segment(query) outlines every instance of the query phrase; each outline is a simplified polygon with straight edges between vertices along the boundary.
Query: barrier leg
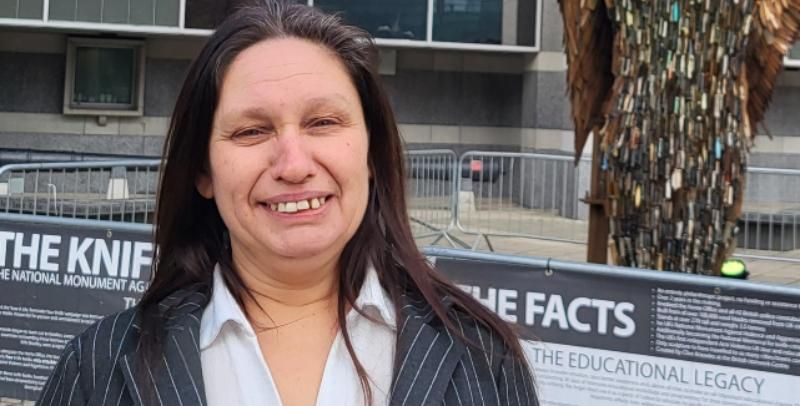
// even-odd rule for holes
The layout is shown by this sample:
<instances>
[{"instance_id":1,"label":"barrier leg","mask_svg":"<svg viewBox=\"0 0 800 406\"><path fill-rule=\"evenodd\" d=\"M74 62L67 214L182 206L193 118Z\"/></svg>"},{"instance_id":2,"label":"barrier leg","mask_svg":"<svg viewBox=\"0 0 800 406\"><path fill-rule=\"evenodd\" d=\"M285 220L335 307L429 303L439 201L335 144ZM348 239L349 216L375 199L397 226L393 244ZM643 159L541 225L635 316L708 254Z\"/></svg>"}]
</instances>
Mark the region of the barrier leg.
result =
<instances>
[{"instance_id":1,"label":"barrier leg","mask_svg":"<svg viewBox=\"0 0 800 406\"><path fill-rule=\"evenodd\" d=\"M494 252L493 246L492 245L489 239L489 236L485 234L483 234L483 236L490 251L493 252Z\"/></svg>"}]
</instances>

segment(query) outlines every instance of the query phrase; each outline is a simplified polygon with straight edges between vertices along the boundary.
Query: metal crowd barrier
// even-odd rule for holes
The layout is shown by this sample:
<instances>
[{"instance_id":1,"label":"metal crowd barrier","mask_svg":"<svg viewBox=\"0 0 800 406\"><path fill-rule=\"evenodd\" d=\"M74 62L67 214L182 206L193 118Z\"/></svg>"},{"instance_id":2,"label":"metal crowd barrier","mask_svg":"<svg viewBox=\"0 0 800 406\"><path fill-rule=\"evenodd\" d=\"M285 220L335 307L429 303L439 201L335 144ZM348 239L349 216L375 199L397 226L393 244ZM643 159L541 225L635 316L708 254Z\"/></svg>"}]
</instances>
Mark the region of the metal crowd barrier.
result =
<instances>
[{"instance_id":1,"label":"metal crowd barrier","mask_svg":"<svg viewBox=\"0 0 800 406\"><path fill-rule=\"evenodd\" d=\"M451 242L475 250L483 240L488 249L494 251L493 237L517 237L586 244L588 225L588 208L579 200L588 193L591 165L590 159L582 159L576 166L571 156L545 154L474 151L468 151L459 157L459 164L452 167L450 177L439 167L435 170L418 162L416 170L437 175L440 181L456 179L452 212L456 215L449 227L441 228L447 221L441 218L437 230ZM800 170L751 167L748 172L744 209L738 225L738 250L733 256L746 259L800 263ZM471 243L465 243L455 236L471 235L475 237ZM412 200L420 194L413 187L410 191ZM410 177L419 177L418 172Z\"/></svg>"},{"instance_id":2,"label":"metal crowd barrier","mask_svg":"<svg viewBox=\"0 0 800 406\"><path fill-rule=\"evenodd\" d=\"M451 150L440 149L438 150L412 150L406 152L407 184L409 218L412 224L412 231L417 239L434 238L432 244L438 243L441 239L445 239L453 246L465 244L450 234L454 226L456 205L456 181L454 172L458 161L455 153Z\"/></svg>"},{"instance_id":3,"label":"metal crowd barrier","mask_svg":"<svg viewBox=\"0 0 800 406\"><path fill-rule=\"evenodd\" d=\"M107 221L141 224L152 223L159 175L160 160L117 160L111 161L13 164L0 167L0 214L8 215L69 218L78 220ZM456 183L453 177L453 172L458 161L456 154L451 150L425 150L406 152L408 173L409 213L416 238L434 237L434 245L443 238L455 246L466 246L463 242L448 233L455 228Z\"/></svg>"},{"instance_id":4,"label":"metal crowd barrier","mask_svg":"<svg viewBox=\"0 0 800 406\"><path fill-rule=\"evenodd\" d=\"M458 191L456 226L463 233L476 236L471 248L475 248L482 238L492 251L491 237L524 237L567 242L582 243L586 241L586 210L579 200L588 190L589 160L581 160L577 166L571 156L523 153L470 151L463 154L460 159L462 167L469 166L473 171L473 176L460 178Z\"/></svg>"},{"instance_id":5,"label":"metal crowd barrier","mask_svg":"<svg viewBox=\"0 0 800 406\"><path fill-rule=\"evenodd\" d=\"M0 167L0 213L58 217L146 224L152 221L158 178L160 160L119 160L113 161L50 163L12 164Z\"/></svg>"},{"instance_id":6,"label":"metal crowd barrier","mask_svg":"<svg viewBox=\"0 0 800 406\"><path fill-rule=\"evenodd\" d=\"M579 243L586 243L588 209L580 200L589 190L590 160L582 159L576 167L571 156L527 153L468 151L459 157L451 149L406 151L408 206L414 236L422 243L434 245L445 239L453 247L477 249L482 240L491 251L495 248L490 238L517 237ZM0 213L146 224L152 222L159 172L160 161L151 159L83 162L16 164L0 166ZM738 225L738 258L800 263L800 170L750 167L748 173L744 210ZM466 237L474 237L473 242L465 242Z\"/></svg>"},{"instance_id":7,"label":"metal crowd barrier","mask_svg":"<svg viewBox=\"0 0 800 406\"><path fill-rule=\"evenodd\" d=\"M736 257L800 263L800 220L800 170L756 167L749 167L747 173L743 211L738 223L737 248Z\"/></svg>"}]
</instances>

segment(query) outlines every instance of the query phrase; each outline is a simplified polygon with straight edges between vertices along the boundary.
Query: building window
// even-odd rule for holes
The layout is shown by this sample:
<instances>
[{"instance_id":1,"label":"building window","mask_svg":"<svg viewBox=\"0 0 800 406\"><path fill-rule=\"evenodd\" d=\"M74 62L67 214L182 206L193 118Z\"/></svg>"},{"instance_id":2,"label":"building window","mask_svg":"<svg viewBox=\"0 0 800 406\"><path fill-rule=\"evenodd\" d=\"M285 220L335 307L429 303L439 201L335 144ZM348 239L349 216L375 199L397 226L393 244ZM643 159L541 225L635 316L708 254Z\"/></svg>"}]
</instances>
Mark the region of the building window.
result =
<instances>
[{"instance_id":1,"label":"building window","mask_svg":"<svg viewBox=\"0 0 800 406\"><path fill-rule=\"evenodd\" d=\"M230 1L210 0L187 0L186 5L186 11L185 24L187 28L209 29L213 29L217 27L227 15L231 13L233 8Z\"/></svg>"},{"instance_id":2,"label":"building window","mask_svg":"<svg viewBox=\"0 0 800 406\"><path fill-rule=\"evenodd\" d=\"M178 27L179 23L180 0L49 0L49 20L126 24L137 25L170 26Z\"/></svg>"},{"instance_id":3,"label":"building window","mask_svg":"<svg viewBox=\"0 0 800 406\"><path fill-rule=\"evenodd\" d=\"M427 11L427 0L314 0L314 5L327 12L340 13L347 22L360 27L368 31L377 38L383 38L417 40L426 41Z\"/></svg>"},{"instance_id":4,"label":"building window","mask_svg":"<svg viewBox=\"0 0 800 406\"><path fill-rule=\"evenodd\" d=\"M64 105L64 114L99 115L129 115L140 116L143 112L143 93L145 52L143 41L71 38L68 42Z\"/></svg>"},{"instance_id":5,"label":"building window","mask_svg":"<svg viewBox=\"0 0 800 406\"><path fill-rule=\"evenodd\" d=\"M540 0L314 0L313 4L327 12L341 14L347 22L365 29L378 38L441 42L523 46L536 46L537 6ZM428 5L430 1L433 9L432 24L432 37L428 38Z\"/></svg>"},{"instance_id":6,"label":"building window","mask_svg":"<svg viewBox=\"0 0 800 406\"><path fill-rule=\"evenodd\" d=\"M502 0L436 0L435 5L433 41L497 44L502 43Z\"/></svg>"},{"instance_id":7,"label":"building window","mask_svg":"<svg viewBox=\"0 0 800 406\"><path fill-rule=\"evenodd\" d=\"M9 18L32 19L42 20L42 13L43 5L42 1L0 1L0 18Z\"/></svg>"},{"instance_id":8,"label":"building window","mask_svg":"<svg viewBox=\"0 0 800 406\"><path fill-rule=\"evenodd\" d=\"M444 42L513 45L531 46L535 45L535 1L531 0L506 1L502 0L434 0L433 40Z\"/></svg>"},{"instance_id":9,"label":"building window","mask_svg":"<svg viewBox=\"0 0 800 406\"><path fill-rule=\"evenodd\" d=\"M790 50L788 57L791 60L795 61L800 62L800 42L797 42Z\"/></svg>"},{"instance_id":10,"label":"building window","mask_svg":"<svg viewBox=\"0 0 800 406\"><path fill-rule=\"evenodd\" d=\"M248 0L186 0L185 23L186 28L207 29L214 29L229 15L235 11L238 7L248 4ZM307 0L283 0L291 3L308 4Z\"/></svg>"}]
</instances>

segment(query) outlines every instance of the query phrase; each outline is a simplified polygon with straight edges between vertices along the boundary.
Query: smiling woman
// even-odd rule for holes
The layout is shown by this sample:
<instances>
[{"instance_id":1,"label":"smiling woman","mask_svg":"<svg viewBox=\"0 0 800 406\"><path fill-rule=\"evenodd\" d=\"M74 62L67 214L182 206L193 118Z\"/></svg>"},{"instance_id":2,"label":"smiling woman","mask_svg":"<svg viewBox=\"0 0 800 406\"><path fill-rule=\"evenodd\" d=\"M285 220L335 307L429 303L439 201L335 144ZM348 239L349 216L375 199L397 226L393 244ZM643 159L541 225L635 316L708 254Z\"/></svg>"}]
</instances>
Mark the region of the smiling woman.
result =
<instances>
[{"instance_id":1,"label":"smiling woman","mask_svg":"<svg viewBox=\"0 0 800 406\"><path fill-rule=\"evenodd\" d=\"M391 108L377 73L377 50L370 35L314 8L264 0L235 12L220 25L192 66L177 103L166 143L154 239L160 248L150 288L136 308L104 319L70 342L42 394L40 404L281 405L426 404L538 405L529 368L513 330L463 291L449 283L433 270L415 246L406 212L402 145Z\"/></svg>"},{"instance_id":2,"label":"smiling woman","mask_svg":"<svg viewBox=\"0 0 800 406\"><path fill-rule=\"evenodd\" d=\"M225 74L212 126L208 156L208 171L197 177L197 189L205 198L214 200L230 235L234 263L248 286L252 286L263 272L263 264L272 264L268 274L290 284L320 275L336 275L335 264L346 244L355 233L365 213L369 194L368 135L358 93L340 60L324 47L307 40L290 37L264 40L246 49L236 56Z\"/></svg>"}]
</instances>

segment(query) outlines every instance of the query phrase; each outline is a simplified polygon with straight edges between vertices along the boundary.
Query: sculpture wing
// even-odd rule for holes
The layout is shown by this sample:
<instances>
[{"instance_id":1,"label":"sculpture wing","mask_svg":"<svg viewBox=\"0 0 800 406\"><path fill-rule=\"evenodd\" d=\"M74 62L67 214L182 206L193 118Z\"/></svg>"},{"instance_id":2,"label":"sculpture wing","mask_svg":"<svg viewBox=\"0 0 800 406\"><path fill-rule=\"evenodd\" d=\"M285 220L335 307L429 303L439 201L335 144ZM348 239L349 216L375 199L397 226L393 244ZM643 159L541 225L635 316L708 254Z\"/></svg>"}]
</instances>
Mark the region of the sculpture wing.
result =
<instances>
[{"instance_id":1,"label":"sculpture wing","mask_svg":"<svg viewBox=\"0 0 800 406\"><path fill-rule=\"evenodd\" d=\"M747 104L747 110L751 129L763 120L767 108L770 102L776 79L781 69L785 55L789 52L794 42L800 39L800 0L758 0L754 6L751 30L748 39L745 65L747 84L749 88Z\"/></svg>"},{"instance_id":2,"label":"sculpture wing","mask_svg":"<svg viewBox=\"0 0 800 406\"><path fill-rule=\"evenodd\" d=\"M563 20L565 36L564 40L568 66L567 73L567 83L575 131L575 138L574 142L576 162L580 157L589 134L595 126L602 126L605 121L603 107L613 83L612 66L614 36L612 22L609 18L607 11L613 7L613 0L559 0Z\"/></svg>"}]
</instances>

